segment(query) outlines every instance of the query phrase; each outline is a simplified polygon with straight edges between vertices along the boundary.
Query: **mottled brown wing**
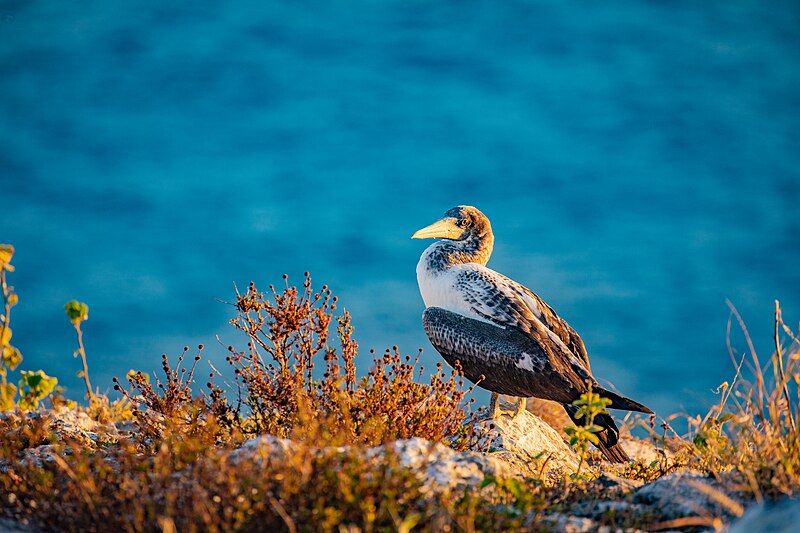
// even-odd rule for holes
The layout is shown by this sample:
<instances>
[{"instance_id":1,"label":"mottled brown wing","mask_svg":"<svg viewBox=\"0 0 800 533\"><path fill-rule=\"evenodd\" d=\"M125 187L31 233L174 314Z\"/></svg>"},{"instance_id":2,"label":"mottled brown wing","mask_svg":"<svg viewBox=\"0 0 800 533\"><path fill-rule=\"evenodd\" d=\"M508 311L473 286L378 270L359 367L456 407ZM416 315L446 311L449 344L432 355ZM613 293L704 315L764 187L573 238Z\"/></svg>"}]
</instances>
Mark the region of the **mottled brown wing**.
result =
<instances>
[{"instance_id":1,"label":"mottled brown wing","mask_svg":"<svg viewBox=\"0 0 800 533\"><path fill-rule=\"evenodd\" d=\"M519 288L527 294L532 299L537 302L542 312L542 320L549 329L554 332L577 357L584 362L587 370L591 370L587 352L584 343L577 333L567 322L557 315L553 309L537 295L524 286L517 284Z\"/></svg>"},{"instance_id":2,"label":"mottled brown wing","mask_svg":"<svg viewBox=\"0 0 800 533\"><path fill-rule=\"evenodd\" d=\"M569 353L570 358L590 372L590 367L585 347L578 334L539 297L526 287L490 269L474 264L462 266L457 278L456 286L474 312L485 319L502 326L512 326L524 332L534 339L548 338L551 343L563 345L564 349L555 350Z\"/></svg>"}]
</instances>

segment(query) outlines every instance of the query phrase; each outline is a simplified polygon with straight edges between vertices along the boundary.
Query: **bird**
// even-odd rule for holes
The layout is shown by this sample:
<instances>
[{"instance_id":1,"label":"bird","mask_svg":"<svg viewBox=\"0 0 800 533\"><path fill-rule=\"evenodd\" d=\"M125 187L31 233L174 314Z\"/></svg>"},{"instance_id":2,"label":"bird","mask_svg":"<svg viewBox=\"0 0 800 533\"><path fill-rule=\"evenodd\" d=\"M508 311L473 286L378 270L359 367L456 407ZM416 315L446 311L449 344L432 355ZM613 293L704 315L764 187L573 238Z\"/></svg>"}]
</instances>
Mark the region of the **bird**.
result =
<instances>
[{"instance_id":1,"label":"bird","mask_svg":"<svg viewBox=\"0 0 800 533\"><path fill-rule=\"evenodd\" d=\"M559 402L576 425L584 425L577 417L578 407L572 403L590 390L611 401L610 408L653 414L646 406L602 387L592 375L586 348L577 332L543 300L527 287L487 267L494 245L494 237L489 219L476 207L461 205L448 210L440 220L415 232L412 239L438 239L423 252L416 268L417 282L426 307L422 319L423 327L432 345L452 367L458 366L468 380L491 392L490 413L495 420L502 415L498 400L500 395L520 397L513 419L525 410L526 398L533 397ZM630 460L619 443L619 429L611 416L604 412L595 417L594 424L600 427L597 446L608 461L622 463Z\"/></svg>"}]
</instances>

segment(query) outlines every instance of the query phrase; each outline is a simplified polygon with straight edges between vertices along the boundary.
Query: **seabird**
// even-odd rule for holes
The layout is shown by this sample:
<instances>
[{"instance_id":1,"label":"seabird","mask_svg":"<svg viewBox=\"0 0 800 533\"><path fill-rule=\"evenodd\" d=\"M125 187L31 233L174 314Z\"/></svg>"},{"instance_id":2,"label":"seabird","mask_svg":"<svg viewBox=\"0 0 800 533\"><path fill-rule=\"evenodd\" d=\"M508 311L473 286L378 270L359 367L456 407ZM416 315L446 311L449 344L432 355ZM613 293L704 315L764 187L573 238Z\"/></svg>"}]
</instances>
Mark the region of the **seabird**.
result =
<instances>
[{"instance_id":1,"label":"seabird","mask_svg":"<svg viewBox=\"0 0 800 533\"><path fill-rule=\"evenodd\" d=\"M432 344L450 365L460 364L466 378L492 393L491 408L493 418L500 416L498 394L521 397L514 417L524 410L527 396L560 402L577 426L585 423L574 416L578 408L571 404L591 387L593 391L612 401L610 408L653 414L650 408L601 387L592 375L585 346L578 334L539 297L526 287L485 266L492 253L494 238L488 218L474 206L457 206L447 211L442 219L414 233L412 238L439 238L421 256L416 270L419 287L426 309L423 314L423 326ZM595 424L603 428L597 435L600 442L598 447L607 459L623 463L630 459L618 443L619 430L610 415L602 414L595 417Z\"/></svg>"}]
</instances>

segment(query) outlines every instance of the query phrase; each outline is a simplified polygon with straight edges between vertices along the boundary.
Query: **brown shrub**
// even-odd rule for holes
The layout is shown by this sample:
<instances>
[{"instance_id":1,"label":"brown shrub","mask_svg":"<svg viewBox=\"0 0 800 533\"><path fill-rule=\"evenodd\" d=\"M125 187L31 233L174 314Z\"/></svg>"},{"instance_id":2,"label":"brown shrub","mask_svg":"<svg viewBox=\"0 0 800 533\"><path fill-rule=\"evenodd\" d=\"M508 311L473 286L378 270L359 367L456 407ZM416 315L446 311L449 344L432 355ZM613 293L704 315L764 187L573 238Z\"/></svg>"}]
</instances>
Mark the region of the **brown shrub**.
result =
<instances>
[{"instance_id":1,"label":"brown shrub","mask_svg":"<svg viewBox=\"0 0 800 533\"><path fill-rule=\"evenodd\" d=\"M414 436L436 441L450 441L457 447L465 447L473 441L465 431L466 405L463 398L471 389L464 391L458 368L446 375L441 364L426 384L423 380L424 368L419 365L419 358L403 357L396 346L379 357L373 357L373 366L364 377L358 378L355 363L358 346L354 339L350 316L346 311L335 317L337 299L325 285L319 293L313 290L307 273L301 290L288 286L280 293L271 285L269 293L261 293L252 282L245 294L237 294L237 317L230 322L250 338L246 351L236 351L232 346L227 360L234 369L241 402L235 406L235 420L248 420L241 429L247 433L268 433L283 437L293 432L298 423L308 418L322 418L332 425L331 431L341 433L343 439L366 444L373 444ZM331 346L331 330L334 323L338 349ZM325 368L321 376L315 376L315 367L321 361Z\"/></svg>"}]
</instances>

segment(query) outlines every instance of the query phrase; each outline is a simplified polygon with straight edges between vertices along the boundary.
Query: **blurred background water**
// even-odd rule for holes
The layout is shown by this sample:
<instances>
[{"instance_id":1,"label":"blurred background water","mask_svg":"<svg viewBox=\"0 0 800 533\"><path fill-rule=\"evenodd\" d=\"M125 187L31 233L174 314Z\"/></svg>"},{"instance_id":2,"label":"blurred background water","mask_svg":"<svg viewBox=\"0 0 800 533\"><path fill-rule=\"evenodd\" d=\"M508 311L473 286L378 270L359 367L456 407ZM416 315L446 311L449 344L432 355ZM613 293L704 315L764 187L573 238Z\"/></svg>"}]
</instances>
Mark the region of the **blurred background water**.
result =
<instances>
[{"instance_id":1,"label":"blurred background water","mask_svg":"<svg viewBox=\"0 0 800 533\"><path fill-rule=\"evenodd\" d=\"M297 284L308 269L318 285L328 283L353 315L365 369L369 363L367 349L399 345L406 354L425 347L424 361L430 368L439 358L420 329L421 304L414 268L427 242L410 241L410 234L457 204L475 204L491 218L497 240L491 266L537 291L584 336L596 374L662 414L703 408L712 388L734 375L725 345L728 297L744 316L762 358L769 356L774 298L781 299L788 324L800 319L800 38L800 8L795 1L623 2L345 2L145 3L0 0L0 240L17 246L11 280L21 298L11 317L15 342L25 357L23 367L56 374L74 398L82 396L72 331L62 305L73 297L90 304L90 319L84 326L92 379L104 391L130 368L153 371L162 352L176 356L185 344L204 343L217 363L235 336L229 324L234 285L280 283L284 271Z\"/></svg>"}]
</instances>

